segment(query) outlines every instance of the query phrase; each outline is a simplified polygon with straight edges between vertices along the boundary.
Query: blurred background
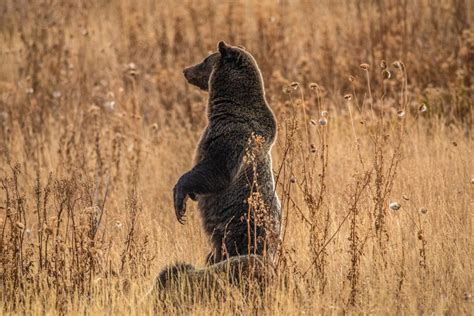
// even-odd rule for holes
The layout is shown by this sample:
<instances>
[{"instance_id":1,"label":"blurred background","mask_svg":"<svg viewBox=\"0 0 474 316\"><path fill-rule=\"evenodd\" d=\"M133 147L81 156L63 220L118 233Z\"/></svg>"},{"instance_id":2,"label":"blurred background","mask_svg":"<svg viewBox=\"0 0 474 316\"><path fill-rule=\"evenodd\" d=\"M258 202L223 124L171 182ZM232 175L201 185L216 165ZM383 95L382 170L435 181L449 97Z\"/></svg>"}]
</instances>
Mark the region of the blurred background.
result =
<instances>
[{"instance_id":1,"label":"blurred background","mask_svg":"<svg viewBox=\"0 0 474 316\"><path fill-rule=\"evenodd\" d=\"M0 5L2 61L0 76L2 85L33 89L37 98L52 98L55 91L61 93L61 100L80 97L82 102L103 107L106 101L115 101L115 110L124 110L124 104L118 100L130 90L132 74L137 98L137 111L144 115L144 122L164 122L171 111L185 121L194 123L202 117L202 96L188 90L181 72L182 68L199 61L210 51L214 51L219 40L246 47L258 59L270 97L278 100L283 84L298 80L303 83L316 82L327 90L330 99L335 100L351 89L348 75L356 75L360 63L372 64L370 72L373 81L380 81L378 64L383 60L391 61L402 60L410 71L408 79L411 100L429 103L433 114L472 122L469 99L472 95L472 83L474 39L471 22L473 6L471 1L459 0L408 1L402 0L350 1L310 1L306 0L258 1L77 1L14 1L4 0ZM45 111L54 111L60 104L41 109ZM366 87L360 79L356 84L356 89Z\"/></svg>"}]
</instances>

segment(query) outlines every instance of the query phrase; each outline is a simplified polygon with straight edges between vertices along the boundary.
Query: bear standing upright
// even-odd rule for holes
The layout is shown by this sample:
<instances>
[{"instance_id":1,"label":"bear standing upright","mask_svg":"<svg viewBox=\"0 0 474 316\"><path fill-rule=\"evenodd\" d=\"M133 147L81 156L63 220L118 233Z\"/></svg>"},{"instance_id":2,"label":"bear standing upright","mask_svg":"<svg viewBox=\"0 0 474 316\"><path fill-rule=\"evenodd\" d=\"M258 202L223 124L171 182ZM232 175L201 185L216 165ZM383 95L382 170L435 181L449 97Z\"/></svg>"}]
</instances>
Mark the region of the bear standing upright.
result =
<instances>
[{"instance_id":1,"label":"bear standing upright","mask_svg":"<svg viewBox=\"0 0 474 316\"><path fill-rule=\"evenodd\" d=\"M213 248L207 259L208 264L217 263L230 257L249 254L271 256L275 255L281 219L281 209L279 200L276 194L270 151L276 137L276 120L266 101L262 76L255 60L245 49L219 42L217 52L209 56L201 63L188 68L184 71L187 81L209 92L208 111L208 123L197 148L194 167L180 178L173 190L175 212L179 222L184 223L187 197L196 200L201 214L205 231L210 237Z\"/></svg>"}]
</instances>

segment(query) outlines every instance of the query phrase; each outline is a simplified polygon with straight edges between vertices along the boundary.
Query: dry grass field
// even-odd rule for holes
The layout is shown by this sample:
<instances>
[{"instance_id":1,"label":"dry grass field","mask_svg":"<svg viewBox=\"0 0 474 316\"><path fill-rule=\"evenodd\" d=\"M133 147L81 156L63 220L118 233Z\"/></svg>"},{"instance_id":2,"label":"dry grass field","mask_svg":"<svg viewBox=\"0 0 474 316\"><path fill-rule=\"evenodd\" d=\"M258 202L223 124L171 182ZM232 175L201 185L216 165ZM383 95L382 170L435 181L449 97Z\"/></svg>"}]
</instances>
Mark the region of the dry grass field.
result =
<instances>
[{"instance_id":1,"label":"dry grass field","mask_svg":"<svg viewBox=\"0 0 474 316\"><path fill-rule=\"evenodd\" d=\"M473 3L468 0L430 0L318 1L302 0L190 1L118 0L112 1L2 0L0 10L0 314L145 314L179 312L202 315L241 314L293 315L302 314L473 314L473 274L472 221L474 184L473 147L474 56ZM278 120L278 139L272 150L274 172L283 209L284 230L277 267L280 278L259 295L248 297L228 286L226 296L186 305L168 301L157 304L145 295L152 286L155 275L166 265L182 260L202 268L209 247L195 203L189 202L188 219L184 227L175 220L171 191L180 175L191 167L194 150L206 121L205 113L207 94L187 84L181 70L215 50L218 40L245 46L255 57L263 73L267 98Z\"/></svg>"}]
</instances>

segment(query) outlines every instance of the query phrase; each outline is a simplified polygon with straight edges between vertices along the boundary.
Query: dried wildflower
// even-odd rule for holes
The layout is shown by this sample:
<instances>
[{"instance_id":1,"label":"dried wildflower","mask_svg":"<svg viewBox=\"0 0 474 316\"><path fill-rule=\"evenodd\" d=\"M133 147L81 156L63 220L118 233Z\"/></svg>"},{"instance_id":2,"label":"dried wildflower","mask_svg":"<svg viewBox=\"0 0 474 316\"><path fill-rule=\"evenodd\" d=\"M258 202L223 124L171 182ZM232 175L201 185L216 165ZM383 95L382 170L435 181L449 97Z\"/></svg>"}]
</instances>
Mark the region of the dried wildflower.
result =
<instances>
[{"instance_id":1,"label":"dried wildflower","mask_svg":"<svg viewBox=\"0 0 474 316\"><path fill-rule=\"evenodd\" d=\"M350 94L346 94L345 96L344 94L344 99L348 101L350 101L352 99L352 95Z\"/></svg>"},{"instance_id":2,"label":"dried wildflower","mask_svg":"<svg viewBox=\"0 0 474 316\"><path fill-rule=\"evenodd\" d=\"M296 177L292 176L290 179L291 184L292 183L296 183L297 180Z\"/></svg>"},{"instance_id":3,"label":"dried wildflower","mask_svg":"<svg viewBox=\"0 0 474 316\"><path fill-rule=\"evenodd\" d=\"M108 111L112 112L115 108L115 101L106 101L105 103L104 101L103 107Z\"/></svg>"},{"instance_id":4,"label":"dried wildflower","mask_svg":"<svg viewBox=\"0 0 474 316\"><path fill-rule=\"evenodd\" d=\"M387 68L387 64L385 60L383 60L380 62L380 66L382 70L385 70Z\"/></svg>"},{"instance_id":5,"label":"dried wildflower","mask_svg":"<svg viewBox=\"0 0 474 316\"><path fill-rule=\"evenodd\" d=\"M396 61L392 63L392 66L397 69L403 70L405 69L404 64L400 61Z\"/></svg>"},{"instance_id":6,"label":"dried wildflower","mask_svg":"<svg viewBox=\"0 0 474 316\"><path fill-rule=\"evenodd\" d=\"M419 210L420 213L422 214L426 214L428 212L427 208L423 207L422 206Z\"/></svg>"},{"instance_id":7,"label":"dried wildflower","mask_svg":"<svg viewBox=\"0 0 474 316\"><path fill-rule=\"evenodd\" d=\"M366 71L368 71L370 67L370 65L366 63L362 63L361 65L360 63L360 68Z\"/></svg>"},{"instance_id":8,"label":"dried wildflower","mask_svg":"<svg viewBox=\"0 0 474 316\"><path fill-rule=\"evenodd\" d=\"M21 222L16 222L15 226L16 224L16 226L19 230L23 230L24 228L24 224Z\"/></svg>"},{"instance_id":9,"label":"dried wildflower","mask_svg":"<svg viewBox=\"0 0 474 316\"><path fill-rule=\"evenodd\" d=\"M427 111L428 109L426 105L427 104L422 104L419 108L419 112L423 113Z\"/></svg>"},{"instance_id":10,"label":"dried wildflower","mask_svg":"<svg viewBox=\"0 0 474 316\"><path fill-rule=\"evenodd\" d=\"M321 114L322 117L327 117L328 115L328 111L322 111Z\"/></svg>"},{"instance_id":11,"label":"dried wildflower","mask_svg":"<svg viewBox=\"0 0 474 316\"><path fill-rule=\"evenodd\" d=\"M310 89L314 90L318 89L319 85L318 84L313 82L314 83L310 83L309 86Z\"/></svg>"},{"instance_id":12,"label":"dried wildflower","mask_svg":"<svg viewBox=\"0 0 474 316\"><path fill-rule=\"evenodd\" d=\"M400 109L397 113L397 115L399 118L403 118L405 116L405 112L401 110Z\"/></svg>"},{"instance_id":13,"label":"dried wildflower","mask_svg":"<svg viewBox=\"0 0 474 316\"><path fill-rule=\"evenodd\" d=\"M311 119L310 122L310 124L315 125L317 125L317 122L313 119Z\"/></svg>"},{"instance_id":14,"label":"dried wildflower","mask_svg":"<svg viewBox=\"0 0 474 316\"><path fill-rule=\"evenodd\" d=\"M327 121L328 122L326 118L325 119L324 117L319 120L319 125L323 126L327 125Z\"/></svg>"},{"instance_id":15,"label":"dried wildflower","mask_svg":"<svg viewBox=\"0 0 474 316\"><path fill-rule=\"evenodd\" d=\"M120 221L116 221L114 226L116 230L117 228L118 230L122 228L122 223Z\"/></svg>"},{"instance_id":16,"label":"dried wildflower","mask_svg":"<svg viewBox=\"0 0 474 316\"><path fill-rule=\"evenodd\" d=\"M401 207L401 205L397 202L392 202L389 204L389 208L392 210L396 211L400 209Z\"/></svg>"},{"instance_id":17,"label":"dried wildflower","mask_svg":"<svg viewBox=\"0 0 474 316\"><path fill-rule=\"evenodd\" d=\"M299 83L297 82L293 82L290 84L291 88L294 88L292 89L297 90L299 87Z\"/></svg>"},{"instance_id":18,"label":"dried wildflower","mask_svg":"<svg viewBox=\"0 0 474 316\"><path fill-rule=\"evenodd\" d=\"M291 87L287 86L283 88L283 93L287 94L291 94Z\"/></svg>"},{"instance_id":19,"label":"dried wildflower","mask_svg":"<svg viewBox=\"0 0 474 316\"><path fill-rule=\"evenodd\" d=\"M138 75L139 73L139 71L135 63L131 62L127 65L127 70L129 74L129 75L134 76Z\"/></svg>"},{"instance_id":20,"label":"dried wildflower","mask_svg":"<svg viewBox=\"0 0 474 316\"><path fill-rule=\"evenodd\" d=\"M312 153L316 153L317 151L315 144L311 143L313 144L310 144L310 152Z\"/></svg>"},{"instance_id":21,"label":"dried wildflower","mask_svg":"<svg viewBox=\"0 0 474 316\"><path fill-rule=\"evenodd\" d=\"M383 79L387 80L391 78L391 74L389 70L385 69L382 71L382 75Z\"/></svg>"},{"instance_id":22,"label":"dried wildflower","mask_svg":"<svg viewBox=\"0 0 474 316\"><path fill-rule=\"evenodd\" d=\"M349 75L348 79L350 82L354 82L355 81L355 77L353 75Z\"/></svg>"}]
</instances>

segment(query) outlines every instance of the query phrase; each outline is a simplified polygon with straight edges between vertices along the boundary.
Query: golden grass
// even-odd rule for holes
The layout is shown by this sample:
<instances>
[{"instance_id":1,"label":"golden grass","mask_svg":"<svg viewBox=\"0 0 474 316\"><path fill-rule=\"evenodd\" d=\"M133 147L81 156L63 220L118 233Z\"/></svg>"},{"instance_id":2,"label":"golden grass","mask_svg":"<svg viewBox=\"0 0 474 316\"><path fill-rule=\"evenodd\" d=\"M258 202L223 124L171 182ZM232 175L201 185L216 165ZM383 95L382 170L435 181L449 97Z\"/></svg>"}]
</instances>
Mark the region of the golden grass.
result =
<instances>
[{"instance_id":1,"label":"golden grass","mask_svg":"<svg viewBox=\"0 0 474 316\"><path fill-rule=\"evenodd\" d=\"M474 39L471 27L470 1L378 1L356 4L323 1L317 5L309 1L212 2L129 1L66 3L51 1L35 1L23 8L17 1L3 1L0 5L0 54L3 62L0 66L0 301L3 313L33 313L142 314L189 308L193 314L251 313L255 309L265 314L339 314L343 313L404 314L472 314L472 123ZM282 201L286 226L278 270L288 281L276 283L251 301L230 287L227 299L218 298L192 306L153 306L153 301L144 297L153 284L154 277L164 266L180 260L202 267L209 247L195 205L190 202L189 217L185 227L177 223L171 201L172 189L179 176L191 167L194 149L205 124L206 94L184 83L182 68L198 61L221 40L243 45L255 55L264 75L268 99L279 121L279 136L272 152L279 196ZM400 203L400 210L392 210L389 203Z\"/></svg>"}]
</instances>

